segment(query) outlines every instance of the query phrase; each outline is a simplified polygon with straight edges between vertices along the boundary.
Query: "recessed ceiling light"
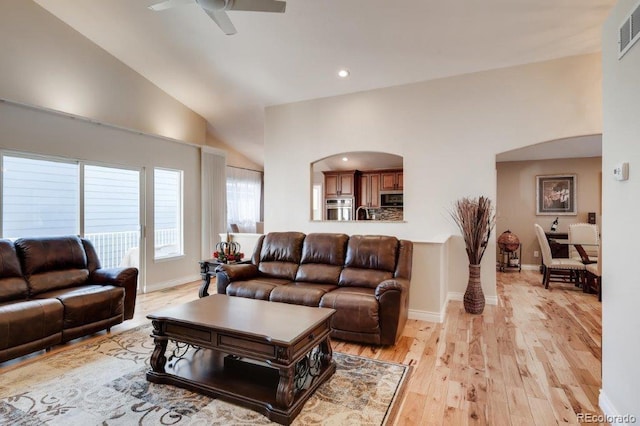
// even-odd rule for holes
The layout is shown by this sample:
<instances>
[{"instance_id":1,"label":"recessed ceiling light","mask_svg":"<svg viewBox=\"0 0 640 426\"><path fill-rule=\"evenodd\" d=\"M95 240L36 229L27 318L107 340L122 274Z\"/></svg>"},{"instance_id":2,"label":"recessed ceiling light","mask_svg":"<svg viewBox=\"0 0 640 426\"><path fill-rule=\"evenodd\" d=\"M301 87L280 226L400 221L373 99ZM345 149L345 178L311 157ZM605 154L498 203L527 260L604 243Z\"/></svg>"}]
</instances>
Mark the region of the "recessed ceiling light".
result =
<instances>
[{"instance_id":1,"label":"recessed ceiling light","mask_svg":"<svg viewBox=\"0 0 640 426\"><path fill-rule=\"evenodd\" d=\"M342 161L346 162L347 160L348 162L348 158L346 157L342 157Z\"/></svg>"},{"instance_id":2,"label":"recessed ceiling light","mask_svg":"<svg viewBox=\"0 0 640 426\"><path fill-rule=\"evenodd\" d=\"M350 71L346 69L340 69L337 74L339 75L337 76L341 78L345 78L349 77L350 73Z\"/></svg>"}]
</instances>

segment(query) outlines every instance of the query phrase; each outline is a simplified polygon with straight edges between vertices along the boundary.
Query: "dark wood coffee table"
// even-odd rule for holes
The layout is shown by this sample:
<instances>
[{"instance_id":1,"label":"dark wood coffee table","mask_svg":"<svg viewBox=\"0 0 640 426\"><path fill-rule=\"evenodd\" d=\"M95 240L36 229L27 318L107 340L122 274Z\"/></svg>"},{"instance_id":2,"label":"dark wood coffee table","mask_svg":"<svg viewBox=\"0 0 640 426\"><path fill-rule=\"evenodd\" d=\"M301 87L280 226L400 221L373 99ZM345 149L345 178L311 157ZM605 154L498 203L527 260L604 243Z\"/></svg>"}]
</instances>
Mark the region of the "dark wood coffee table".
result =
<instances>
[{"instance_id":1,"label":"dark wood coffee table","mask_svg":"<svg viewBox=\"0 0 640 426\"><path fill-rule=\"evenodd\" d=\"M156 383L170 384L234 402L260 412L273 421L289 425L314 391L336 371L329 337L331 316L336 312L332 309L317 308L221 295L212 295L188 303L159 311L147 316L152 322L155 347L151 357L151 370L146 373L147 380ZM175 341L177 346L168 360L165 353L169 339Z\"/></svg>"}]
</instances>

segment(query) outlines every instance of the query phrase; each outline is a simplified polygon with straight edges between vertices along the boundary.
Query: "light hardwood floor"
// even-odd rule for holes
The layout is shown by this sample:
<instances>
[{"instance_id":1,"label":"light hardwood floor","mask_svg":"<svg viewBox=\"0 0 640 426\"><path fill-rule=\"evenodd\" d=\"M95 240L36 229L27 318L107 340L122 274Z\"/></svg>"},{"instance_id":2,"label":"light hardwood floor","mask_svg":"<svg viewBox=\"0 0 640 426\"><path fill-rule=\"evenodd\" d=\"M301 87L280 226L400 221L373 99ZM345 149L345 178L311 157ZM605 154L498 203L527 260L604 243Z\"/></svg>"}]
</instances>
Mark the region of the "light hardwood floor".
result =
<instances>
[{"instance_id":1,"label":"light hardwood floor","mask_svg":"<svg viewBox=\"0 0 640 426\"><path fill-rule=\"evenodd\" d=\"M413 369L396 425L550 425L562 423L578 424L576 413L601 414L598 405L598 393L601 386L601 305L594 294L585 294L571 284L551 283L549 291L541 287L541 274L531 271L497 273L499 302L497 306L487 305L482 315L471 315L464 312L462 302L453 301L448 304L446 322L441 324L410 320L399 342L393 347L379 348L336 341L332 344L336 351L412 365ZM138 296L135 318L111 329L114 334L146 322L146 314L166 306L185 302L197 298L198 282ZM42 352L0 365L0 373L68 348L80 342L59 346L47 354Z\"/></svg>"}]
</instances>

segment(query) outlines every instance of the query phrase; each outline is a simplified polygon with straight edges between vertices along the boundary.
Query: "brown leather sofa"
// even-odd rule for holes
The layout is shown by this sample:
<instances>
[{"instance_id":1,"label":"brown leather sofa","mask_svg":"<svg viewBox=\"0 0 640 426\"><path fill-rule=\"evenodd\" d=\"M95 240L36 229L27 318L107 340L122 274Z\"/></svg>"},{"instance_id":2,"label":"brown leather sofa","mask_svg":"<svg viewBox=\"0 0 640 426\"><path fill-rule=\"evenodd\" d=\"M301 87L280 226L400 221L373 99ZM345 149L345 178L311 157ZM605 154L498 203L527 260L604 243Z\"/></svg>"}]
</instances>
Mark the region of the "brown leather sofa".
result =
<instances>
[{"instance_id":1,"label":"brown leather sofa","mask_svg":"<svg viewBox=\"0 0 640 426\"><path fill-rule=\"evenodd\" d=\"M89 241L73 236L42 238L25 238L14 241L0 239L0 362L14 358L58 344L111 327L133 317L135 305L138 269L132 268L102 269L94 248Z\"/></svg>"},{"instance_id":2,"label":"brown leather sofa","mask_svg":"<svg viewBox=\"0 0 640 426\"><path fill-rule=\"evenodd\" d=\"M217 293L222 294L310 306L330 307L337 311L332 320L332 337L366 344L393 345L401 334L408 316L409 293L412 259L412 242L389 236L373 236L320 233L305 234L296 232L277 232L262 236L258 242L249 264L220 264L216 270ZM207 289L203 288L200 293L207 296Z\"/></svg>"}]
</instances>

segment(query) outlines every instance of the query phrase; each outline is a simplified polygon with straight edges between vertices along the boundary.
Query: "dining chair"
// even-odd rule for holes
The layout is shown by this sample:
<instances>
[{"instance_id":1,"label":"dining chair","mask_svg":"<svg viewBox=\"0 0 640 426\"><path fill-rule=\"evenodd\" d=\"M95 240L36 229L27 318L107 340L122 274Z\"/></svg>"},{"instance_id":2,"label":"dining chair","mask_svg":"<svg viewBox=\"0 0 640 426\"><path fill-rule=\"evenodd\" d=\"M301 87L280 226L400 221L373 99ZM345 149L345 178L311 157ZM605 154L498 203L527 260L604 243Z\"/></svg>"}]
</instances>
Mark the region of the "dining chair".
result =
<instances>
[{"instance_id":1,"label":"dining chair","mask_svg":"<svg viewBox=\"0 0 640 426\"><path fill-rule=\"evenodd\" d=\"M586 223L577 223L573 224L570 224L568 229L569 249L569 258L577 260L584 261L586 256L590 262L596 263L598 259L599 232L597 225ZM575 247L575 243L582 247L583 253L579 253L579 247Z\"/></svg>"},{"instance_id":2,"label":"dining chair","mask_svg":"<svg viewBox=\"0 0 640 426\"><path fill-rule=\"evenodd\" d=\"M239 227L237 224L233 223L229 225L232 233L238 233L240 232Z\"/></svg>"},{"instance_id":3,"label":"dining chair","mask_svg":"<svg viewBox=\"0 0 640 426\"><path fill-rule=\"evenodd\" d=\"M601 256L602 248L601 250L601 243L598 247L598 262L591 264L586 265L586 285L585 290L588 290L594 287L598 294L598 300L602 302L602 267Z\"/></svg>"},{"instance_id":4,"label":"dining chair","mask_svg":"<svg viewBox=\"0 0 640 426\"><path fill-rule=\"evenodd\" d=\"M586 268L582 261L568 258L553 258L551 252L550 246L543 229L539 224L534 224L535 231L542 254L543 264L543 279L542 283L545 288L549 289L549 283L552 279L559 282L565 282L567 277L571 278L574 274L580 284L584 285L584 279Z\"/></svg>"}]
</instances>

